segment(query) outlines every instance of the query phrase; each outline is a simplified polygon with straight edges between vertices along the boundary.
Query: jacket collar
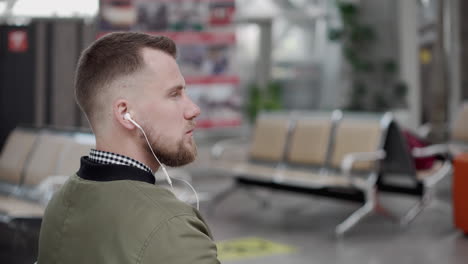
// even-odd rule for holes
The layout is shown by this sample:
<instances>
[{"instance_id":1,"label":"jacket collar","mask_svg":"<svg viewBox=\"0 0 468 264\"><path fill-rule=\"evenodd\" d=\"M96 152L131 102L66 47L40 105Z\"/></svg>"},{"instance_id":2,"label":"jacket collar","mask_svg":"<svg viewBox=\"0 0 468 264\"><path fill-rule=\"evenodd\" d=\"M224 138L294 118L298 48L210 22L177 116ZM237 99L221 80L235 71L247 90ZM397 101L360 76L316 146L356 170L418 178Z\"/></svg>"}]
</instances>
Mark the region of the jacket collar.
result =
<instances>
[{"instance_id":1,"label":"jacket collar","mask_svg":"<svg viewBox=\"0 0 468 264\"><path fill-rule=\"evenodd\" d=\"M88 180L104 182L110 181L127 180L131 180L144 182L152 184L155 184L155 178L153 174L138 168L125 165L107 164L102 164L91 161L87 156L81 157L81 165L77 175L81 178Z\"/></svg>"}]
</instances>

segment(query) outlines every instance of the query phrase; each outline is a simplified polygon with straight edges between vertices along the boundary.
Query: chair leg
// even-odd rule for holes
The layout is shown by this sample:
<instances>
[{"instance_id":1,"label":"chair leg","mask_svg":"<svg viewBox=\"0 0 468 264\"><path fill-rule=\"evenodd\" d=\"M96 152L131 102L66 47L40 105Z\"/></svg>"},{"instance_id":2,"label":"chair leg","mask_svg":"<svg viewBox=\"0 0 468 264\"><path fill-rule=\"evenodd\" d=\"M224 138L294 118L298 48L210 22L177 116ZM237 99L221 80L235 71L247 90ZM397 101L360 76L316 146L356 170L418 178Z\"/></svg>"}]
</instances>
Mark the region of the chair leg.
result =
<instances>
[{"instance_id":1,"label":"chair leg","mask_svg":"<svg viewBox=\"0 0 468 264\"><path fill-rule=\"evenodd\" d=\"M267 197L261 197L263 196L255 192L255 188L247 187L246 186L245 190L247 194L248 195L253 199L257 201L262 209L270 208L271 206L271 198L272 194L271 191L265 195L263 195Z\"/></svg>"},{"instance_id":2,"label":"chair leg","mask_svg":"<svg viewBox=\"0 0 468 264\"><path fill-rule=\"evenodd\" d=\"M375 186L369 187L365 190L366 199L365 203L362 207L357 210L352 214L349 217L336 227L335 233L339 238L346 232L371 213L378 210L378 208L383 208L378 204L377 191Z\"/></svg>"},{"instance_id":3,"label":"chair leg","mask_svg":"<svg viewBox=\"0 0 468 264\"><path fill-rule=\"evenodd\" d=\"M360 208L351 215L344 221L336 227L335 232L337 236L341 236L351 228L354 226L366 216L368 215L374 210L374 206L372 202L366 202L366 204Z\"/></svg>"},{"instance_id":4,"label":"chair leg","mask_svg":"<svg viewBox=\"0 0 468 264\"><path fill-rule=\"evenodd\" d=\"M429 178L424 182L425 192L418 203L410 209L406 215L402 219L400 222L400 226L404 227L408 225L421 213L423 209L427 207L432 200L438 200L435 193L436 189L436 184L441 181L441 180L452 172L452 166L450 162L446 161L443 166L437 173Z\"/></svg>"},{"instance_id":5,"label":"chair leg","mask_svg":"<svg viewBox=\"0 0 468 264\"><path fill-rule=\"evenodd\" d=\"M432 191L429 191L425 194L424 194L420 201L408 211L408 213L401 219L400 224L403 228L407 226L421 213L424 208L426 208L429 203L432 199Z\"/></svg>"},{"instance_id":6,"label":"chair leg","mask_svg":"<svg viewBox=\"0 0 468 264\"><path fill-rule=\"evenodd\" d=\"M375 206L375 212L388 218L395 223L399 223L399 217L398 217L393 213L389 210L381 205L379 201L378 200Z\"/></svg>"},{"instance_id":7,"label":"chair leg","mask_svg":"<svg viewBox=\"0 0 468 264\"><path fill-rule=\"evenodd\" d=\"M227 188L214 196L211 201L209 206L207 214L211 216L212 215L214 214L215 208L215 207L238 189L238 185L239 184L235 183L233 185Z\"/></svg>"}]
</instances>

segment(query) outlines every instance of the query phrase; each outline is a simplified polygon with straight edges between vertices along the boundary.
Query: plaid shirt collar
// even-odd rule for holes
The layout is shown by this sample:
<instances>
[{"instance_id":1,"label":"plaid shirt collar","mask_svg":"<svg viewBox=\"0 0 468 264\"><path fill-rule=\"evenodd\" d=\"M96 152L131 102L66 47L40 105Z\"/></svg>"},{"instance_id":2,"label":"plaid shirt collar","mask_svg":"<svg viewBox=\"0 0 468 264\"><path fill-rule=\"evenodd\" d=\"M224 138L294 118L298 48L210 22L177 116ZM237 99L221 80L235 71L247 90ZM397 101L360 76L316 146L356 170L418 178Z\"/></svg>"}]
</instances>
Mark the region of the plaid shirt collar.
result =
<instances>
[{"instance_id":1,"label":"plaid shirt collar","mask_svg":"<svg viewBox=\"0 0 468 264\"><path fill-rule=\"evenodd\" d=\"M138 168L148 172L152 173L151 169L149 167L142 163L129 157L115 153L103 151L101 150L91 149L91 151L89 155L89 159L94 162L102 164L108 164L125 165Z\"/></svg>"}]
</instances>

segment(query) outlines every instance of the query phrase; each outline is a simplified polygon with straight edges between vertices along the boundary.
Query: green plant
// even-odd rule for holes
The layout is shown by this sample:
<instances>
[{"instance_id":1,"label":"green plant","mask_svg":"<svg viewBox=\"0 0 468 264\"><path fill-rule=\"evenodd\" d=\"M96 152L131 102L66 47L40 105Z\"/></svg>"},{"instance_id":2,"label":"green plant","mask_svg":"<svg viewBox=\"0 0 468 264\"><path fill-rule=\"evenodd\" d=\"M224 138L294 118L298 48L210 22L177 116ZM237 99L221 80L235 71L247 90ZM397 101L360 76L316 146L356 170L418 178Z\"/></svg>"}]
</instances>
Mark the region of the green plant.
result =
<instances>
[{"instance_id":1,"label":"green plant","mask_svg":"<svg viewBox=\"0 0 468 264\"><path fill-rule=\"evenodd\" d=\"M400 81L396 81L398 71L398 67L394 60L391 59L379 60L372 57L369 52L376 43L378 39L378 34L371 25L361 22L360 17L360 9L358 5L340 0L336 0L337 7L343 23L342 28L334 28L329 31L328 35L330 40L335 41L340 41L342 45L343 55L350 66L353 77L350 98L347 109L352 110L358 110L383 111L393 107L399 107L404 106L404 98L407 92L406 85ZM370 83L379 86L374 89L369 88Z\"/></svg>"},{"instance_id":2,"label":"green plant","mask_svg":"<svg viewBox=\"0 0 468 264\"><path fill-rule=\"evenodd\" d=\"M266 87L260 87L256 84L252 84L248 86L249 95L249 99L246 105L247 114L251 122L253 122L259 112L264 111L268 111L281 110L282 108L281 97L282 89L281 85L277 82L269 82Z\"/></svg>"}]
</instances>

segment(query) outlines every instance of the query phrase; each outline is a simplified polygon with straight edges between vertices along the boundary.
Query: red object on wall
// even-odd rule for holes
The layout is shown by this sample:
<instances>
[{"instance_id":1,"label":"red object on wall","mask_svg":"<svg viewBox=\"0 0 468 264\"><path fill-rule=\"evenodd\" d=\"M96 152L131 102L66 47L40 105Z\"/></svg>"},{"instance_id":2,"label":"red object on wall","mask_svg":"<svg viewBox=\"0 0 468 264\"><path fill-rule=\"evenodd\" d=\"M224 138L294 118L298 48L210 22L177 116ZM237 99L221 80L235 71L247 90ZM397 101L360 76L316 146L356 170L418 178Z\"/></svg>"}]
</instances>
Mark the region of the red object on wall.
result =
<instances>
[{"instance_id":1,"label":"red object on wall","mask_svg":"<svg viewBox=\"0 0 468 264\"><path fill-rule=\"evenodd\" d=\"M459 155L455 158L454 163L453 195L454 217L454 222L456 227L460 229L466 234L468 234L468 153Z\"/></svg>"},{"instance_id":2,"label":"red object on wall","mask_svg":"<svg viewBox=\"0 0 468 264\"><path fill-rule=\"evenodd\" d=\"M233 23L234 16L235 10L235 1L220 1L218 2L212 2L210 6L210 13L209 17L210 25L217 26L224 25L228 25Z\"/></svg>"},{"instance_id":3,"label":"red object on wall","mask_svg":"<svg viewBox=\"0 0 468 264\"><path fill-rule=\"evenodd\" d=\"M21 53L26 52L28 49L28 35L26 31L24 30L15 30L8 32L8 49L10 52Z\"/></svg>"}]
</instances>

